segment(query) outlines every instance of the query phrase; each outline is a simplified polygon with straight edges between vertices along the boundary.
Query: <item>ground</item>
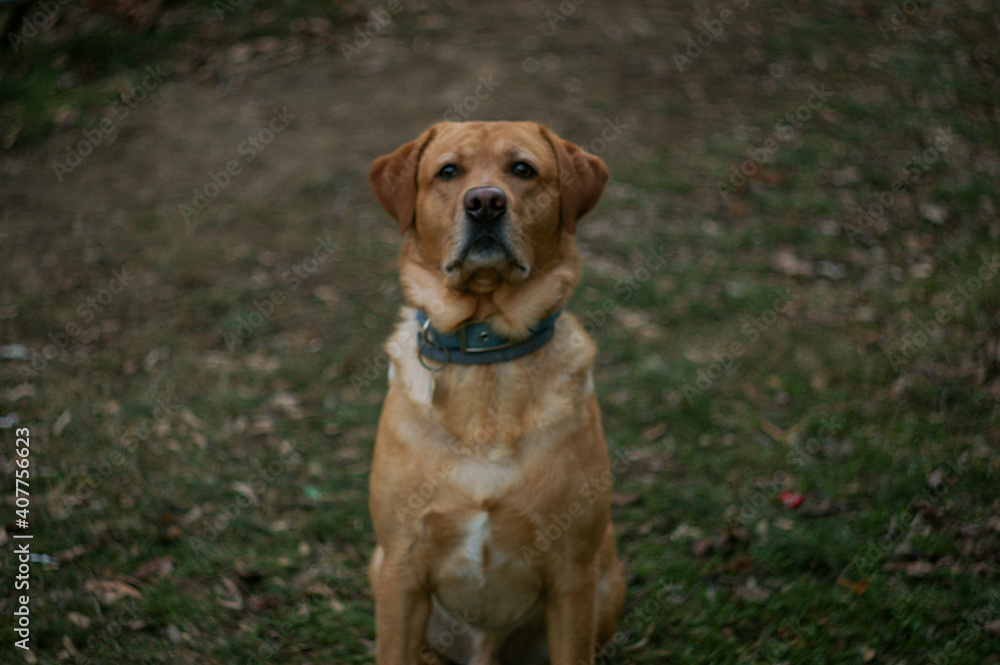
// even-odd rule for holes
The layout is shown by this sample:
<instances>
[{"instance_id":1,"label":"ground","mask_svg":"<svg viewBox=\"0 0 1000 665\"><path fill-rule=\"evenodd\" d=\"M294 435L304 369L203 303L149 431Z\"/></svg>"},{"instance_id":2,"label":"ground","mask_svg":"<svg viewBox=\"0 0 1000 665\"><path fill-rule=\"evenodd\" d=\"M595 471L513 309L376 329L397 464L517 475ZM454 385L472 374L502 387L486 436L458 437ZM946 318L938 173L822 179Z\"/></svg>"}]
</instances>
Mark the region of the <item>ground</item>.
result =
<instances>
[{"instance_id":1,"label":"ground","mask_svg":"<svg viewBox=\"0 0 1000 665\"><path fill-rule=\"evenodd\" d=\"M1000 451L1000 221L996 191L1000 190L1000 13L987 2L730 2L516 2L271 3L223 2L32 4L44 31L11 23L0 64L0 426L3 661L47 663L372 663L373 610L364 570L373 540L366 504L367 473L385 377L382 347L402 302L394 271L399 235L368 192L368 164L440 119L534 119L600 155L613 173L603 200L578 228L587 276L570 305L600 344L595 379L612 453L621 459L611 496L629 587L622 627L600 663L1000 663ZM30 431L28 509L17 506L18 427ZM30 596L30 651L15 647L21 594ZM31 534L28 590L15 588L24 533ZM111 9L150 6L150 21Z\"/></svg>"}]
</instances>

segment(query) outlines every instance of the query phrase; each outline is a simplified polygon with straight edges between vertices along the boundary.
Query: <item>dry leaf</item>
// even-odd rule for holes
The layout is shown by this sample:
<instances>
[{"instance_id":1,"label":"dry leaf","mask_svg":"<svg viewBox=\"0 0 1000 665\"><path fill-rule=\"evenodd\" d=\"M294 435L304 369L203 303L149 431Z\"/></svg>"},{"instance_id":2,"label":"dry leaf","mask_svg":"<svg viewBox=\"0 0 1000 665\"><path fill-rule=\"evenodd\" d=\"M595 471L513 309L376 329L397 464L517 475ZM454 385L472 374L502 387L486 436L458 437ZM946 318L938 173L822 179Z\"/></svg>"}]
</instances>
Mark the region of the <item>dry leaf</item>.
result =
<instances>
[{"instance_id":1,"label":"dry leaf","mask_svg":"<svg viewBox=\"0 0 1000 665\"><path fill-rule=\"evenodd\" d=\"M319 582L314 582L304 587L303 592L307 595L326 597L331 597L335 595L334 590L326 584Z\"/></svg>"},{"instance_id":2,"label":"dry leaf","mask_svg":"<svg viewBox=\"0 0 1000 665\"><path fill-rule=\"evenodd\" d=\"M670 534L669 539L674 542L684 540L697 540L703 538L704 534L703 530L697 527L693 527L685 523L681 523Z\"/></svg>"},{"instance_id":3,"label":"dry leaf","mask_svg":"<svg viewBox=\"0 0 1000 665\"><path fill-rule=\"evenodd\" d=\"M88 551L88 550L84 545L77 545L57 553L56 558L62 562L68 562L77 558Z\"/></svg>"},{"instance_id":4,"label":"dry leaf","mask_svg":"<svg viewBox=\"0 0 1000 665\"><path fill-rule=\"evenodd\" d=\"M255 416L252 424L249 429L249 434L254 435L262 435L271 434L276 431L276 425L274 419L267 415Z\"/></svg>"},{"instance_id":5,"label":"dry leaf","mask_svg":"<svg viewBox=\"0 0 1000 665\"><path fill-rule=\"evenodd\" d=\"M862 645L859 650L862 658L862 662L866 663L871 661L875 658L876 654L875 650L866 645Z\"/></svg>"},{"instance_id":6,"label":"dry leaf","mask_svg":"<svg viewBox=\"0 0 1000 665\"><path fill-rule=\"evenodd\" d=\"M145 371L150 372L157 364L170 358L170 350L166 347L159 347L149 351L145 357L142 364Z\"/></svg>"},{"instance_id":7,"label":"dry leaf","mask_svg":"<svg viewBox=\"0 0 1000 665\"><path fill-rule=\"evenodd\" d=\"M232 483L232 488L237 492L244 496L254 505L259 505L260 501L258 496L250 484L237 481Z\"/></svg>"},{"instance_id":8,"label":"dry leaf","mask_svg":"<svg viewBox=\"0 0 1000 665\"><path fill-rule=\"evenodd\" d=\"M612 506L616 507L621 506L629 505L638 501L640 497L638 494L632 493L613 493L610 498Z\"/></svg>"},{"instance_id":9,"label":"dry leaf","mask_svg":"<svg viewBox=\"0 0 1000 665\"><path fill-rule=\"evenodd\" d=\"M268 527L271 532L276 533L280 533L288 530L291 526L291 520L287 518L282 518L271 523Z\"/></svg>"},{"instance_id":10,"label":"dry leaf","mask_svg":"<svg viewBox=\"0 0 1000 665\"><path fill-rule=\"evenodd\" d=\"M57 436L61 435L66 426L71 422L71 412L67 409L59 416L53 426L53 434Z\"/></svg>"},{"instance_id":11,"label":"dry leaf","mask_svg":"<svg viewBox=\"0 0 1000 665\"><path fill-rule=\"evenodd\" d=\"M84 586L84 590L95 595L102 604L108 605L113 604L126 597L140 599L142 596L141 592L133 586L117 580L88 580Z\"/></svg>"},{"instance_id":12,"label":"dry leaf","mask_svg":"<svg viewBox=\"0 0 1000 665\"><path fill-rule=\"evenodd\" d=\"M771 595L771 591L765 588L760 586L754 578L750 577L744 586L736 588L736 596L749 602L762 602L768 599Z\"/></svg>"},{"instance_id":13,"label":"dry leaf","mask_svg":"<svg viewBox=\"0 0 1000 665\"><path fill-rule=\"evenodd\" d=\"M22 383L5 392L5 398L12 403L19 401L21 399L34 396L37 392L36 387L32 384Z\"/></svg>"},{"instance_id":14,"label":"dry leaf","mask_svg":"<svg viewBox=\"0 0 1000 665\"><path fill-rule=\"evenodd\" d=\"M222 578L223 589L216 588L216 592L220 597L215 600L221 606L242 612L244 606L243 596L235 582L228 578Z\"/></svg>"},{"instance_id":15,"label":"dry leaf","mask_svg":"<svg viewBox=\"0 0 1000 665\"><path fill-rule=\"evenodd\" d=\"M839 577L836 583L841 586L853 592L859 596L864 595L868 590L870 586L867 577L857 582L848 579L843 577Z\"/></svg>"},{"instance_id":16,"label":"dry leaf","mask_svg":"<svg viewBox=\"0 0 1000 665\"><path fill-rule=\"evenodd\" d=\"M142 581L154 577L160 578L170 574L173 570L174 557L167 555L158 557L143 564L131 575L136 579Z\"/></svg>"},{"instance_id":17,"label":"dry leaf","mask_svg":"<svg viewBox=\"0 0 1000 665\"><path fill-rule=\"evenodd\" d=\"M811 276L813 272L813 267L809 262L798 257L791 248L782 248L775 253L772 260L776 268L786 275L793 276Z\"/></svg>"},{"instance_id":18,"label":"dry leaf","mask_svg":"<svg viewBox=\"0 0 1000 665\"><path fill-rule=\"evenodd\" d=\"M666 423L661 422L661 423L645 429L642 433L642 437L647 443L651 443L660 437L666 431L667 427Z\"/></svg>"},{"instance_id":19,"label":"dry leaf","mask_svg":"<svg viewBox=\"0 0 1000 665\"><path fill-rule=\"evenodd\" d=\"M908 576L915 577L923 577L929 574L934 569L934 565L927 561L915 561L907 564L905 567L905 571Z\"/></svg>"},{"instance_id":20,"label":"dry leaf","mask_svg":"<svg viewBox=\"0 0 1000 665\"><path fill-rule=\"evenodd\" d=\"M89 627L91 620L88 616L78 612L71 611L67 613L67 619L77 627L85 629Z\"/></svg>"},{"instance_id":21,"label":"dry leaf","mask_svg":"<svg viewBox=\"0 0 1000 665\"><path fill-rule=\"evenodd\" d=\"M766 420L761 423L761 429L773 439L780 443L785 443L787 439L787 436L785 432L769 421Z\"/></svg>"},{"instance_id":22,"label":"dry leaf","mask_svg":"<svg viewBox=\"0 0 1000 665\"><path fill-rule=\"evenodd\" d=\"M74 659L78 658L80 654L78 650L76 649L68 635L64 635L62 639L62 643L63 647L70 656Z\"/></svg>"},{"instance_id":23,"label":"dry leaf","mask_svg":"<svg viewBox=\"0 0 1000 665\"><path fill-rule=\"evenodd\" d=\"M198 430L204 429L205 426L203 421L196 416L190 409L184 408L181 412L182 420L192 428Z\"/></svg>"}]
</instances>

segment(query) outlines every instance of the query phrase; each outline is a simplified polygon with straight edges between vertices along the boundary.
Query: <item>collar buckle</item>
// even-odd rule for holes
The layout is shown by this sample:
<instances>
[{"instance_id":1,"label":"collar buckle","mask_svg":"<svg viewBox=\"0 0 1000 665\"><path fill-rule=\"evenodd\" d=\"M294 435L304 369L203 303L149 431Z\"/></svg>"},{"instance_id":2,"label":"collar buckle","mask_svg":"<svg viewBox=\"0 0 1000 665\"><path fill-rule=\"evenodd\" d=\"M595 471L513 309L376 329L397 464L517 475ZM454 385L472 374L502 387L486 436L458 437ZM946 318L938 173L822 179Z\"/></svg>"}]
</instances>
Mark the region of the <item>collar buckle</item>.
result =
<instances>
[{"instance_id":1,"label":"collar buckle","mask_svg":"<svg viewBox=\"0 0 1000 665\"><path fill-rule=\"evenodd\" d=\"M513 346L511 342L487 328L469 324L461 328L459 332L459 347L461 352L466 353L478 353L501 350ZM469 344L469 329L475 326L480 329L472 334L474 337L472 345ZM497 338L499 342L491 346L484 345L489 342L492 338Z\"/></svg>"}]
</instances>

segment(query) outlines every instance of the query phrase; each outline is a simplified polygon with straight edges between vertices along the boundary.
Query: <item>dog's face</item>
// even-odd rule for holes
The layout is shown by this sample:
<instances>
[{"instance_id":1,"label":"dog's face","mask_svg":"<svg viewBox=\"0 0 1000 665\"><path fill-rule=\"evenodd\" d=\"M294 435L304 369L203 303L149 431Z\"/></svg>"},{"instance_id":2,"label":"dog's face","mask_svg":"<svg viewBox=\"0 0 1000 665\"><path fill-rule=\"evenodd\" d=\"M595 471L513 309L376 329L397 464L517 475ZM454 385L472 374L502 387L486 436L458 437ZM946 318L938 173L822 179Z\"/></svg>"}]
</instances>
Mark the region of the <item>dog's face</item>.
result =
<instances>
[{"instance_id":1,"label":"dog's face","mask_svg":"<svg viewBox=\"0 0 1000 665\"><path fill-rule=\"evenodd\" d=\"M573 234L577 220L598 201L609 173L601 160L532 122L474 122L470 123L441 123L428 129L422 136L375 162L369 176L378 201L398 221L401 233L410 233L420 258L430 269L439 270L442 280L452 289L482 293L491 292L502 283L516 284L560 260L562 234Z\"/></svg>"}]
</instances>

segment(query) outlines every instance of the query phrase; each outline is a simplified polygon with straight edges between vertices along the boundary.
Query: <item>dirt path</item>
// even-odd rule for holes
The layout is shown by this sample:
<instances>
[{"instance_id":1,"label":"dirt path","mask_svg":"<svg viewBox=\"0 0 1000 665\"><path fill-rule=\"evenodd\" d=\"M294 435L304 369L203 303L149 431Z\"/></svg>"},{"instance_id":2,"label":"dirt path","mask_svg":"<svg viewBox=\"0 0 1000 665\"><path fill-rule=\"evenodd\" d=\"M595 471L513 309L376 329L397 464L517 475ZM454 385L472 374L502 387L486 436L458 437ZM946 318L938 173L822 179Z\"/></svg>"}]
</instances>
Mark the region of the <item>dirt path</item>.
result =
<instances>
[{"instance_id":1,"label":"dirt path","mask_svg":"<svg viewBox=\"0 0 1000 665\"><path fill-rule=\"evenodd\" d=\"M47 219L60 226L82 216L118 220L151 213L163 222L189 228L181 204L211 207L208 217L225 209L236 215L264 201L294 206L296 193L336 175L363 182L370 159L415 136L426 125L441 119L535 118L604 153L611 162L646 154L666 137L659 130L663 119L646 108L663 93L655 90L656 70L666 79L665 58L649 51L650 17L608 16L611 7L580 5L551 32L544 3L524 3L514 17L504 7L416 15L417 24L433 25L435 38L404 35L395 23L378 31L369 43L355 32L338 46L318 50L293 38L267 48L278 52L264 56L253 46L238 45L217 56L217 67L183 74L170 72L170 64L142 100L110 109L108 126L95 120L87 127L60 132L42 145L18 151L7 157L0 204L5 225ZM301 55L291 63L274 64Z\"/></svg>"}]
</instances>

